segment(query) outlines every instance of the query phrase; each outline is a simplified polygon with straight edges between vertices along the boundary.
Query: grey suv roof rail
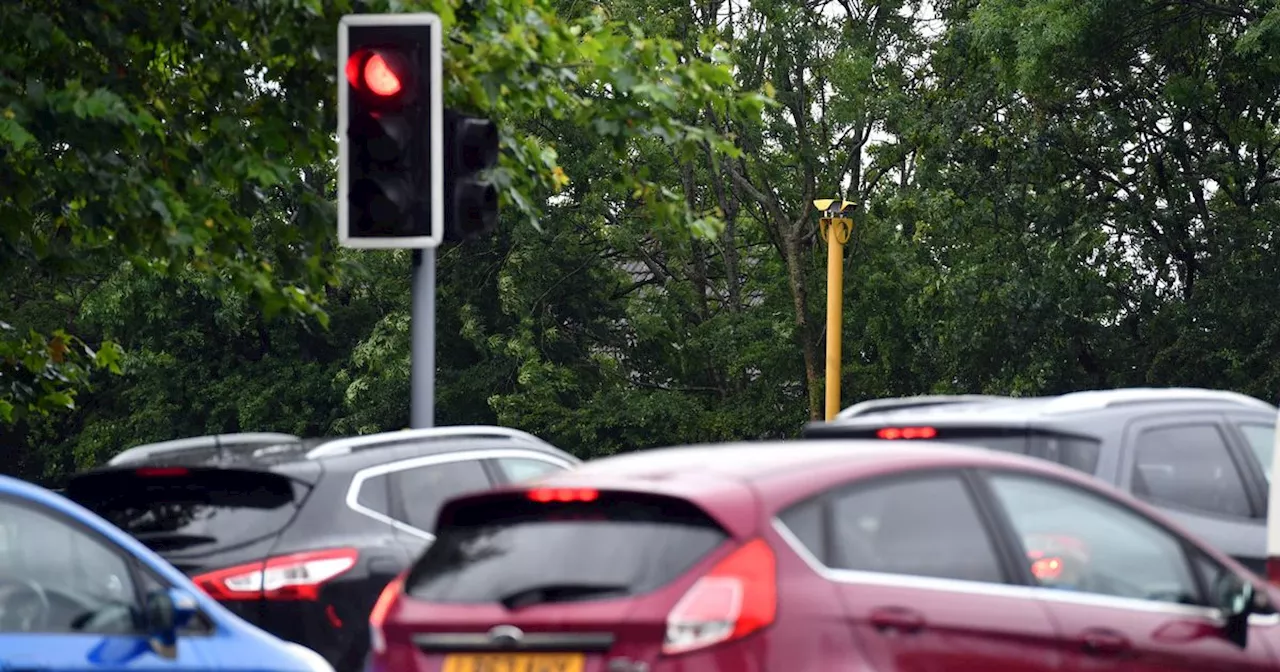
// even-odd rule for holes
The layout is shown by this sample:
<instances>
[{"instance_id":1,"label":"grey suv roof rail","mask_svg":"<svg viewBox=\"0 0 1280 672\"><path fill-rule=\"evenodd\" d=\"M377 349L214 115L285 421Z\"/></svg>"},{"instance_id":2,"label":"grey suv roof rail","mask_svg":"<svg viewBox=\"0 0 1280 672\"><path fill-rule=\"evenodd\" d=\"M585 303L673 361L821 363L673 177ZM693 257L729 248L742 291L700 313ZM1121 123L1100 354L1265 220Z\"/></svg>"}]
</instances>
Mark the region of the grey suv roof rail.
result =
<instances>
[{"instance_id":1,"label":"grey suv roof rail","mask_svg":"<svg viewBox=\"0 0 1280 672\"><path fill-rule=\"evenodd\" d=\"M1013 397L993 395L918 395L920 396L877 399L861 402L840 411L834 419L839 420L849 419L865 415L933 406L998 401L1006 401Z\"/></svg>"},{"instance_id":2,"label":"grey suv roof rail","mask_svg":"<svg viewBox=\"0 0 1280 672\"><path fill-rule=\"evenodd\" d=\"M247 444L264 446L301 441L300 437L290 434L265 432L219 434L185 438L140 445L129 448L113 457L107 463L108 467L141 461L156 455L198 448L209 448L224 445L243 445Z\"/></svg>"},{"instance_id":3,"label":"grey suv roof rail","mask_svg":"<svg viewBox=\"0 0 1280 672\"><path fill-rule=\"evenodd\" d=\"M308 452L306 458L311 459L349 454L358 451L382 447L386 445L421 439L426 440L451 438L466 439L501 438L537 447L554 447L549 443L527 432L506 427L477 425L464 425L402 430L357 436L325 442Z\"/></svg>"},{"instance_id":4,"label":"grey suv roof rail","mask_svg":"<svg viewBox=\"0 0 1280 672\"><path fill-rule=\"evenodd\" d=\"M1176 402L1215 402L1228 403L1276 412L1276 407L1257 398L1231 391L1196 388L1170 388L1136 387L1105 390L1097 390L1069 393L1050 399L1041 411L1046 414L1060 414L1101 409L1133 404Z\"/></svg>"}]
</instances>

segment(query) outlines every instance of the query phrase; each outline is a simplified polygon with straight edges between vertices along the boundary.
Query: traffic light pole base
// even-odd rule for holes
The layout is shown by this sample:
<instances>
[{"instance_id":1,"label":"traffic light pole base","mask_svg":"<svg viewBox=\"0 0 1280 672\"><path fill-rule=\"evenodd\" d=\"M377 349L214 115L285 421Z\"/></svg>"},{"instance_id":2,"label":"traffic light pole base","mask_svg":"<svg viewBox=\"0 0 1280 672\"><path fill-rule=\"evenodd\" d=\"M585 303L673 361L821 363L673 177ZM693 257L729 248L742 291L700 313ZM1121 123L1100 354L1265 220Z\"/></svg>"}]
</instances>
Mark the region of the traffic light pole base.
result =
<instances>
[{"instance_id":1,"label":"traffic light pole base","mask_svg":"<svg viewBox=\"0 0 1280 672\"><path fill-rule=\"evenodd\" d=\"M411 352L410 429L434 427L435 332L436 268L436 250L432 248L413 250L411 297Z\"/></svg>"}]
</instances>

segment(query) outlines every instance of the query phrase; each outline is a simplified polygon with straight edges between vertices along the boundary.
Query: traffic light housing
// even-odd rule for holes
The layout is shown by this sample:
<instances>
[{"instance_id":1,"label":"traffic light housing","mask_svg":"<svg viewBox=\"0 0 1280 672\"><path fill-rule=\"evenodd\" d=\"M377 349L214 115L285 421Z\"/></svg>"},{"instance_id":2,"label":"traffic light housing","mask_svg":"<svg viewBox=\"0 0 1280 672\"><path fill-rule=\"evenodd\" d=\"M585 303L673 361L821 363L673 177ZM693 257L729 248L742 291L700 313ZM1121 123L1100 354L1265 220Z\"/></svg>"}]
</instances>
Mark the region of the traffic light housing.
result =
<instances>
[{"instance_id":1,"label":"traffic light housing","mask_svg":"<svg viewBox=\"0 0 1280 672\"><path fill-rule=\"evenodd\" d=\"M338 229L340 243L351 248L422 248L439 246L444 237L444 175L443 110L441 90L441 30L438 15L427 13L410 14L360 14L343 16L339 25L338 137L339 141Z\"/></svg>"},{"instance_id":2,"label":"traffic light housing","mask_svg":"<svg viewBox=\"0 0 1280 672\"><path fill-rule=\"evenodd\" d=\"M444 205L445 232L446 240L460 242L488 234L495 228L498 214L498 193L495 184L481 177L481 172L496 166L499 150L499 138L496 126L488 119L460 114L452 110L444 110L444 152L445 156Z\"/></svg>"}]
</instances>

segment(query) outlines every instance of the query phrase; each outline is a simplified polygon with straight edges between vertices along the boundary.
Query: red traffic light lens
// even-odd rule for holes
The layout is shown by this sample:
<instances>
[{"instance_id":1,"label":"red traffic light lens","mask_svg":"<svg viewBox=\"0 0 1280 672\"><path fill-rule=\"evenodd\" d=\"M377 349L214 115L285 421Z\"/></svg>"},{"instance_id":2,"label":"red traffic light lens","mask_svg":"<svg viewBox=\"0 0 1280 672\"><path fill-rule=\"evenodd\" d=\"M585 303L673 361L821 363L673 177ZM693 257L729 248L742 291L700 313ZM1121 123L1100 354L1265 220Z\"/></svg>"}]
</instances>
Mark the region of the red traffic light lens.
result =
<instances>
[{"instance_id":1,"label":"red traffic light lens","mask_svg":"<svg viewBox=\"0 0 1280 672\"><path fill-rule=\"evenodd\" d=\"M400 78L385 58L380 54L374 53L365 64L363 70L364 81L371 92L380 96L391 96L400 92L403 86Z\"/></svg>"},{"instance_id":2,"label":"red traffic light lens","mask_svg":"<svg viewBox=\"0 0 1280 672\"><path fill-rule=\"evenodd\" d=\"M405 89L407 76L405 60L397 54L382 51L362 50L349 57L345 66L345 74L351 86L356 89L365 91L382 98L394 97Z\"/></svg>"}]
</instances>

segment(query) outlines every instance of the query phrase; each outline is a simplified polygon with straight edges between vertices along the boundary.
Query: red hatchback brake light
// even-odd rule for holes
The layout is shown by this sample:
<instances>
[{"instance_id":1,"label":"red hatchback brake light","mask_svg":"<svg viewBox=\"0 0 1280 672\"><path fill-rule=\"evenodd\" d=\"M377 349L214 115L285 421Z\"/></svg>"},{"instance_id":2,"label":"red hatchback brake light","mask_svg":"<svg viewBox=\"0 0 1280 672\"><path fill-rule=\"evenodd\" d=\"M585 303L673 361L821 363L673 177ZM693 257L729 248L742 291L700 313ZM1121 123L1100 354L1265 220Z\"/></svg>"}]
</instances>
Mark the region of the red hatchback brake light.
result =
<instances>
[{"instance_id":1,"label":"red hatchback brake light","mask_svg":"<svg viewBox=\"0 0 1280 672\"><path fill-rule=\"evenodd\" d=\"M352 569L358 560L358 551L352 547L305 552L269 558L264 562L248 563L199 575L193 578L193 582L213 598L222 601L265 599L272 600L317 600L323 584Z\"/></svg>"},{"instance_id":2,"label":"red hatchback brake light","mask_svg":"<svg viewBox=\"0 0 1280 672\"><path fill-rule=\"evenodd\" d=\"M741 547L721 561L689 589L668 615L663 652L667 654L684 653L727 641L740 639L773 623L776 615L777 593L776 559L772 550L764 540L757 538Z\"/></svg>"},{"instance_id":3,"label":"red hatchback brake light","mask_svg":"<svg viewBox=\"0 0 1280 672\"><path fill-rule=\"evenodd\" d=\"M542 503L557 502L561 503L580 502L591 502L599 499L599 493L596 489L578 488L539 488L528 491L528 498L532 501Z\"/></svg>"}]
</instances>

